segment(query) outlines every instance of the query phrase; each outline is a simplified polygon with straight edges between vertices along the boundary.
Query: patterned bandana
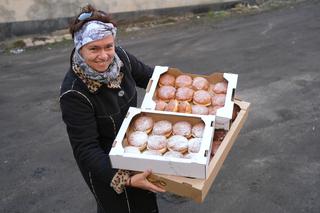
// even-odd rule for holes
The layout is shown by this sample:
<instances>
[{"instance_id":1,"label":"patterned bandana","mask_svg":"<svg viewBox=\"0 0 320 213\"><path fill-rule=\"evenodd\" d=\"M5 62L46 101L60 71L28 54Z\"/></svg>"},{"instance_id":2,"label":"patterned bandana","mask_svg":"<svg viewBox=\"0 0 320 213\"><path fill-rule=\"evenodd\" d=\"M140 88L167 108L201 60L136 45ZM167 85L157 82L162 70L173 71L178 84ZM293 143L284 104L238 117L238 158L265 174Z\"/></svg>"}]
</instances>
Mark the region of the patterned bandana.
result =
<instances>
[{"instance_id":1,"label":"patterned bandana","mask_svg":"<svg viewBox=\"0 0 320 213\"><path fill-rule=\"evenodd\" d=\"M73 63L82 70L84 75L86 79L89 79L110 85L115 85L119 78L120 70L123 65L123 63L120 59L116 53L114 57L113 61L109 66L105 72L98 72L93 69L85 63L85 61L79 52L82 46L90 42L102 39L106 37L112 35L115 39L116 33L116 28L110 23L106 23L94 20L95 21L90 21L84 24L82 28L74 34L74 38L75 50L73 57ZM120 87L120 84L117 85L114 88Z\"/></svg>"}]
</instances>

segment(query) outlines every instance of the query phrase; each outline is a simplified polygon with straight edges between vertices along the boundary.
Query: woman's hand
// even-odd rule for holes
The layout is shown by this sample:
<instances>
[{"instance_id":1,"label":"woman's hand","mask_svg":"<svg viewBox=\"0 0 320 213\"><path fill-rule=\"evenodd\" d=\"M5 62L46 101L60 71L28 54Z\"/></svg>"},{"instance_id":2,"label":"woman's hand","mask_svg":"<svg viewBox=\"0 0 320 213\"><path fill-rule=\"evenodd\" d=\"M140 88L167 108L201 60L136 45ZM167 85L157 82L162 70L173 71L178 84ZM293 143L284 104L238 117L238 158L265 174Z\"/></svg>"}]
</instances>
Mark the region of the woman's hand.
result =
<instances>
[{"instance_id":1,"label":"woman's hand","mask_svg":"<svg viewBox=\"0 0 320 213\"><path fill-rule=\"evenodd\" d=\"M133 187L141 188L142 189L151 191L155 193L158 192L165 192L165 190L163 188L159 187L152 183L147 180L147 178L150 174L151 176L151 172L152 171L148 170L141 173L139 173L132 176L130 178L127 182L127 185Z\"/></svg>"}]
</instances>

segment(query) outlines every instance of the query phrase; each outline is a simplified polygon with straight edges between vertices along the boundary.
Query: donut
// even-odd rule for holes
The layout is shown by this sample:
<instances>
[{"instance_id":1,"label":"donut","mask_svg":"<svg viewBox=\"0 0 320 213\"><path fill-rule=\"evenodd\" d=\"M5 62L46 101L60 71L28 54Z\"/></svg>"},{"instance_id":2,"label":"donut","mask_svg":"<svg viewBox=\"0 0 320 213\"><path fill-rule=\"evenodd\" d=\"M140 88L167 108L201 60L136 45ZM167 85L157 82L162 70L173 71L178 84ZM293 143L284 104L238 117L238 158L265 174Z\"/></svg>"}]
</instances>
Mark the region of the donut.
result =
<instances>
[{"instance_id":1,"label":"donut","mask_svg":"<svg viewBox=\"0 0 320 213\"><path fill-rule=\"evenodd\" d=\"M163 154L157 150L146 150L142 152L142 154L149 155L156 155L160 156Z\"/></svg>"},{"instance_id":2,"label":"donut","mask_svg":"<svg viewBox=\"0 0 320 213\"><path fill-rule=\"evenodd\" d=\"M141 154L141 153L139 148L134 146L128 146L124 147L124 152L127 153Z\"/></svg>"},{"instance_id":3,"label":"donut","mask_svg":"<svg viewBox=\"0 0 320 213\"><path fill-rule=\"evenodd\" d=\"M213 88L212 88L214 93L217 94L226 94L227 90L227 87L228 85L226 81L221 81L223 82L219 82L215 84Z\"/></svg>"},{"instance_id":4,"label":"donut","mask_svg":"<svg viewBox=\"0 0 320 213\"><path fill-rule=\"evenodd\" d=\"M143 131L147 133L147 134L150 133L153 127L154 122L152 118L147 116L139 116L134 122L133 127L135 131Z\"/></svg>"},{"instance_id":5,"label":"donut","mask_svg":"<svg viewBox=\"0 0 320 213\"><path fill-rule=\"evenodd\" d=\"M213 96L212 95L211 104L214 106L223 106L225 105L226 95L224 94L217 94Z\"/></svg>"},{"instance_id":6,"label":"donut","mask_svg":"<svg viewBox=\"0 0 320 213\"><path fill-rule=\"evenodd\" d=\"M156 103L155 110L164 111L167 104L165 101L160 100L156 100Z\"/></svg>"},{"instance_id":7,"label":"donut","mask_svg":"<svg viewBox=\"0 0 320 213\"><path fill-rule=\"evenodd\" d=\"M190 159L195 158L199 155L196 153L188 153L183 156L183 157L187 159Z\"/></svg>"},{"instance_id":8,"label":"donut","mask_svg":"<svg viewBox=\"0 0 320 213\"><path fill-rule=\"evenodd\" d=\"M198 153L200 150L202 139L203 138L191 138L190 140L189 138L188 148L188 152L191 153Z\"/></svg>"},{"instance_id":9,"label":"donut","mask_svg":"<svg viewBox=\"0 0 320 213\"><path fill-rule=\"evenodd\" d=\"M209 87L209 83L207 79L203 77L196 77L193 79L192 88L195 90L208 90Z\"/></svg>"},{"instance_id":10,"label":"donut","mask_svg":"<svg viewBox=\"0 0 320 213\"><path fill-rule=\"evenodd\" d=\"M162 153L166 152L167 148L167 138L163 135L152 135L148 137L147 145L147 149L151 150L155 150L161 153Z\"/></svg>"},{"instance_id":11,"label":"donut","mask_svg":"<svg viewBox=\"0 0 320 213\"><path fill-rule=\"evenodd\" d=\"M183 113L191 113L192 111L191 104L189 102L185 101L181 102L179 102L178 107L178 112Z\"/></svg>"},{"instance_id":12,"label":"donut","mask_svg":"<svg viewBox=\"0 0 320 213\"><path fill-rule=\"evenodd\" d=\"M175 94L176 90L173 86L163 86L157 89L157 97L162 100L167 102L175 98Z\"/></svg>"},{"instance_id":13,"label":"donut","mask_svg":"<svg viewBox=\"0 0 320 213\"><path fill-rule=\"evenodd\" d=\"M174 88L175 84L175 77L173 75L166 73L162 75L161 76L159 79L159 86L173 86Z\"/></svg>"},{"instance_id":14,"label":"donut","mask_svg":"<svg viewBox=\"0 0 320 213\"><path fill-rule=\"evenodd\" d=\"M165 120L161 120L156 122L155 122L153 127L152 134L155 135L163 135L167 137L169 137L171 135L172 131L172 123L169 121Z\"/></svg>"},{"instance_id":15,"label":"donut","mask_svg":"<svg viewBox=\"0 0 320 213\"><path fill-rule=\"evenodd\" d=\"M164 111L177 112L178 110L178 106L179 102L176 100L170 100L165 107Z\"/></svg>"},{"instance_id":16,"label":"donut","mask_svg":"<svg viewBox=\"0 0 320 213\"><path fill-rule=\"evenodd\" d=\"M141 151L146 148L148 138L148 134L146 132L140 131L134 131L129 135L128 140L129 145L134 146L139 148L140 150Z\"/></svg>"},{"instance_id":17,"label":"donut","mask_svg":"<svg viewBox=\"0 0 320 213\"><path fill-rule=\"evenodd\" d=\"M207 106L211 105L211 97L210 93L204 90L197 90L199 91L195 91L193 97L193 103L198 105Z\"/></svg>"},{"instance_id":18,"label":"donut","mask_svg":"<svg viewBox=\"0 0 320 213\"><path fill-rule=\"evenodd\" d=\"M174 135L170 137L167 142L167 148L172 151L176 151L182 153L184 153L188 151L188 139L186 137L179 135Z\"/></svg>"},{"instance_id":19,"label":"donut","mask_svg":"<svg viewBox=\"0 0 320 213\"><path fill-rule=\"evenodd\" d=\"M196 138L201 138L203 135L204 130L205 126L204 122L200 121L202 122L197 123L194 125L193 126L191 130L192 136Z\"/></svg>"},{"instance_id":20,"label":"donut","mask_svg":"<svg viewBox=\"0 0 320 213\"><path fill-rule=\"evenodd\" d=\"M192 81L193 81L191 76L186 75L182 74L183 75L179 75L175 80L175 87L178 88L183 87L187 87L191 88L192 86Z\"/></svg>"},{"instance_id":21,"label":"donut","mask_svg":"<svg viewBox=\"0 0 320 213\"><path fill-rule=\"evenodd\" d=\"M169 151L167 152L162 156L167 157L182 158L184 157L182 153L175 151Z\"/></svg>"},{"instance_id":22,"label":"donut","mask_svg":"<svg viewBox=\"0 0 320 213\"><path fill-rule=\"evenodd\" d=\"M209 106L208 109L208 114L211 115L216 115L217 110L223 107L224 106L220 106L216 105L218 106Z\"/></svg>"},{"instance_id":23,"label":"donut","mask_svg":"<svg viewBox=\"0 0 320 213\"><path fill-rule=\"evenodd\" d=\"M191 129L192 127L190 123L186 121L180 121L176 122L173 126L173 135L179 135L183 136L187 138L190 138L191 136Z\"/></svg>"},{"instance_id":24,"label":"donut","mask_svg":"<svg viewBox=\"0 0 320 213\"><path fill-rule=\"evenodd\" d=\"M208 107L200 105L192 105L192 114L207 115L208 115L209 109L208 111Z\"/></svg>"},{"instance_id":25,"label":"donut","mask_svg":"<svg viewBox=\"0 0 320 213\"><path fill-rule=\"evenodd\" d=\"M176 90L175 98L179 101L191 101L193 97L194 92L193 89L186 87L181 87Z\"/></svg>"}]
</instances>

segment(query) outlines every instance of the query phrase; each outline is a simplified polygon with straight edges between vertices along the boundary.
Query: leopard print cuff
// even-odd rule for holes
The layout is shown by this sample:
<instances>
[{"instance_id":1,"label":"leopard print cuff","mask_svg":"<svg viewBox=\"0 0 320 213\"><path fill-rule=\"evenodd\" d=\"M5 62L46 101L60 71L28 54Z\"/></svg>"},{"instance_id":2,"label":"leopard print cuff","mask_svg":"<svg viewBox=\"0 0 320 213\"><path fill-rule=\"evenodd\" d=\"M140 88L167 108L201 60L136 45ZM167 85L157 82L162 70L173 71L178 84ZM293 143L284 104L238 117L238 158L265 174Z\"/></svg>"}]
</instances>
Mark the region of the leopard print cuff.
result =
<instances>
[{"instance_id":1,"label":"leopard print cuff","mask_svg":"<svg viewBox=\"0 0 320 213\"><path fill-rule=\"evenodd\" d=\"M119 194L121 194L124 190L127 180L129 179L131 175L130 171L124 170L118 170L118 171L114 176L111 182L110 186Z\"/></svg>"}]
</instances>

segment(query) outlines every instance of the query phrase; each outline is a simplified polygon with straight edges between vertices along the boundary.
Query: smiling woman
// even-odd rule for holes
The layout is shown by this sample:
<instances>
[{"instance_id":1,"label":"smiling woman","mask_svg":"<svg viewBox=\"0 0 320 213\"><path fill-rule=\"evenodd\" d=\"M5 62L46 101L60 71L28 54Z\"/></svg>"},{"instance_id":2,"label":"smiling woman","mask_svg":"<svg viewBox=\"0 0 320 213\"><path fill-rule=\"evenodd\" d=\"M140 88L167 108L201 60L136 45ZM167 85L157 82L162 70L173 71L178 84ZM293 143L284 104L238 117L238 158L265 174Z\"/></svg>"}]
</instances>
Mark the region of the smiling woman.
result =
<instances>
[{"instance_id":1,"label":"smiling woman","mask_svg":"<svg viewBox=\"0 0 320 213\"><path fill-rule=\"evenodd\" d=\"M123 120L130 106L137 106L137 95L136 86L146 88L148 82L152 75L153 69L146 65L117 45L115 41L116 33L116 26L105 12L99 11L90 5L87 5L70 25L70 32L73 37L75 46L70 58L70 67L62 83L60 94L60 104L63 120L66 125L69 138L75 158L82 174L97 202L98 212L102 213L115 212L119 213L130 212L142 212L149 213L158 211L155 192L165 192L162 188L150 183L146 178L152 173L148 171L137 174L112 168L108 154Z\"/></svg>"}]
</instances>

